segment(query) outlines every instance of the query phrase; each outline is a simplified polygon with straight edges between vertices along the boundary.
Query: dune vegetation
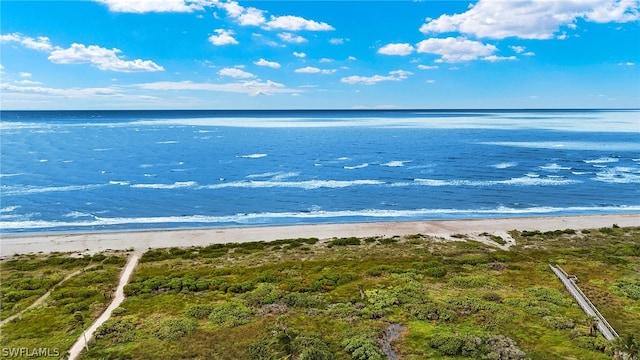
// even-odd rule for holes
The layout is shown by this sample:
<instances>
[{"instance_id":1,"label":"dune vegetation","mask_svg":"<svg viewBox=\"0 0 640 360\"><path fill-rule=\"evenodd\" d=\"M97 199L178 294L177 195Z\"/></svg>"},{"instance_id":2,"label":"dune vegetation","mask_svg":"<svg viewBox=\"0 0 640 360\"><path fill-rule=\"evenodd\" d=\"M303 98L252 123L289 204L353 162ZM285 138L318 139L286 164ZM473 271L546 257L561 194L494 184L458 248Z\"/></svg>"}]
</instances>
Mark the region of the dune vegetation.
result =
<instances>
[{"instance_id":1,"label":"dune vegetation","mask_svg":"<svg viewBox=\"0 0 640 360\"><path fill-rule=\"evenodd\" d=\"M612 359L616 347L601 336L549 268L548 263L558 264L577 277L581 288L621 336L640 334L640 228L612 227L591 230L531 231L511 231L516 244L508 250L459 237L460 241L450 241L419 234L401 237L293 239L263 242L216 244L204 247L153 249L143 255L125 291L127 299L99 329L82 359L439 359ZM88 320L105 305L99 290L115 287L115 275L125 260L122 255L100 259L87 258L65 272L95 264L103 273L104 286L87 279L84 289L64 290L73 283L69 280L53 290L52 299L74 299L48 302L46 310L65 314L49 320L69 334L79 336L70 325L78 311ZM47 334L23 324L27 318L42 318L44 309L32 310L2 328L2 346L40 346ZM2 303L16 286L5 279L42 277L42 271L17 269L15 261L26 261L24 256L2 262ZM45 264L52 256L33 256L28 261ZM3 305L3 319L17 310ZM55 346L68 349L70 342L65 340ZM56 295L92 290L77 296ZM12 306L24 306L20 300Z\"/></svg>"}]
</instances>

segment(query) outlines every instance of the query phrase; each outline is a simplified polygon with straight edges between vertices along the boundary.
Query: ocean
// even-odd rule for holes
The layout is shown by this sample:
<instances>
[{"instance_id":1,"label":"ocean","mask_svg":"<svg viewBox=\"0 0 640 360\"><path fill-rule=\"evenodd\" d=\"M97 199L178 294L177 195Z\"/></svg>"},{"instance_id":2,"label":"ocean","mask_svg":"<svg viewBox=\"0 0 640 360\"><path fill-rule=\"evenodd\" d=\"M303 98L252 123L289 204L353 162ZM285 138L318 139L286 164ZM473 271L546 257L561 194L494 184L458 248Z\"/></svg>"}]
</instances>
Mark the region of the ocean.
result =
<instances>
[{"instance_id":1,"label":"ocean","mask_svg":"<svg viewBox=\"0 0 640 360\"><path fill-rule=\"evenodd\" d=\"M0 131L0 227L2 234L72 232L359 222L624 213L640 213L640 110L475 110L455 111L395 110L293 111L1 111Z\"/></svg>"}]
</instances>

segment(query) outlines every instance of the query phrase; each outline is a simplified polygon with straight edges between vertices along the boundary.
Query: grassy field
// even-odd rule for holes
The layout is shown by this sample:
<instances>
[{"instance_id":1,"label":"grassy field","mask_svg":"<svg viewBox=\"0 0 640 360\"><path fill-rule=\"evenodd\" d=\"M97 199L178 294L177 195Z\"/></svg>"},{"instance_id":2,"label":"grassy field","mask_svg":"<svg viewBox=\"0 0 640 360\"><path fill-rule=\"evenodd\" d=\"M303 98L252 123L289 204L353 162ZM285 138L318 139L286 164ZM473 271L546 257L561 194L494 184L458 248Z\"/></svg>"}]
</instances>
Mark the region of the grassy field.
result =
<instances>
[{"instance_id":1,"label":"grassy field","mask_svg":"<svg viewBox=\"0 0 640 360\"><path fill-rule=\"evenodd\" d=\"M81 356L87 359L387 359L382 350L388 342L400 359L612 359L611 345L591 328L591 323L548 267L548 263L560 264L568 273L577 275L581 287L620 334L640 334L640 228L619 228L615 226L591 231L510 232L517 242L508 252L474 241L451 242L418 234L395 238L296 239L202 247L151 250L144 254L125 291L128 297L111 319L99 329L88 353ZM21 325L27 314L22 320L3 327L2 346L16 346L18 339L40 345L47 334ZM10 262L2 262L3 280L9 276L5 270L17 271ZM66 327L69 319L62 317L51 321ZM74 302L49 305L57 311ZM85 309L85 318L93 314ZM7 293L2 283L3 298Z\"/></svg>"},{"instance_id":2,"label":"grassy field","mask_svg":"<svg viewBox=\"0 0 640 360\"><path fill-rule=\"evenodd\" d=\"M23 315L1 327L0 346L3 351L7 349L30 349L29 354L38 348L48 349L45 355L64 354L81 334L83 326L87 326L102 313L110 300L110 294L117 284L119 273L126 260L126 254L120 253L102 254L91 256L72 256L68 254L30 255L16 256L8 260L2 261L0 269L0 318L3 320L24 310L47 291L52 290L42 305L25 311ZM64 277L78 272L63 282Z\"/></svg>"}]
</instances>

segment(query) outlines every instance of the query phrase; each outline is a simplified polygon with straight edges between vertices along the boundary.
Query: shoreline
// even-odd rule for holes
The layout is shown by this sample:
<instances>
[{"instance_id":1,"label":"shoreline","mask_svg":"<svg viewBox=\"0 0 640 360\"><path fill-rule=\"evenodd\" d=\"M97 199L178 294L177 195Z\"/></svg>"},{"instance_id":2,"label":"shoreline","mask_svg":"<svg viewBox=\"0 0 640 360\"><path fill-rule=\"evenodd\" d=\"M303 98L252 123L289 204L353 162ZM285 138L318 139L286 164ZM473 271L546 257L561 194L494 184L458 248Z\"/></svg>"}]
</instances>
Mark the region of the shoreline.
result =
<instances>
[{"instance_id":1,"label":"shoreline","mask_svg":"<svg viewBox=\"0 0 640 360\"><path fill-rule=\"evenodd\" d=\"M138 251L156 248L203 246L215 243L266 241L294 238L317 238L386 236L420 234L449 238L452 234L493 233L514 230L530 230L549 231L567 229L584 229L610 227L614 224L622 227L640 226L640 213L628 214L612 214L565 216L553 216L441 220L381 222L338 223L303 225L292 225L216 228L171 229L161 230L131 230L102 232L45 234L5 235L0 236L0 257L5 258L18 254L63 252L94 253L109 250L122 250L133 249Z\"/></svg>"}]
</instances>

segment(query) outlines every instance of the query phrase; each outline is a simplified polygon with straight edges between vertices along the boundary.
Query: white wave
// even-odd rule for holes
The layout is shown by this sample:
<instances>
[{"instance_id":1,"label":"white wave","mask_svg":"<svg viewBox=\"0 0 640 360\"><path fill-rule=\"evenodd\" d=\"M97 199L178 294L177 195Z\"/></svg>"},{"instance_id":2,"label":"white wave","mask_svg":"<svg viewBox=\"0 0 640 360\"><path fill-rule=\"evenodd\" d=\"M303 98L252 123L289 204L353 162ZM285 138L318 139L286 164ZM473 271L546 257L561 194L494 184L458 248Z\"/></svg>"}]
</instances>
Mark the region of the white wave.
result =
<instances>
[{"instance_id":1,"label":"white wave","mask_svg":"<svg viewBox=\"0 0 640 360\"><path fill-rule=\"evenodd\" d=\"M504 169L513 167L517 166L518 163L516 162L502 162L504 163L500 163L496 164L490 166L497 169Z\"/></svg>"},{"instance_id":2,"label":"white wave","mask_svg":"<svg viewBox=\"0 0 640 360\"><path fill-rule=\"evenodd\" d=\"M441 186L483 186L506 185L529 186L549 186L566 185L580 183L580 181L560 178L544 178L525 176L523 177L513 178L505 180L489 180L485 181L465 180L445 180L423 179L418 178L413 180L416 185L440 187Z\"/></svg>"},{"instance_id":3,"label":"white wave","mask_svg":"<svg viewBox=\"0 0 640 360\"><path fill-rule=\"evenodd\" d=\"M209 185L203 186L203 188L210 189L235 188L271 188L275 187L292 188L298 188L307 190L323 188L344 188L353 186L370 185L382 185L386 183L378 180L352 180L348 181L332 180L306 180L304 181L239 181L220 184Z\"/></svg>"},{"instance_id":4,"label":"white wave","mask_svg":"<svg viewBox=\"0 0 640 360\"><path fill-rule=\"evenodd\" d=\"M150 174L146 173L143 175L146 177L155 177L158 175L154 174Z\"/></svg>"},{"instance_id":5,"label":"white wave","mask_svg":"<svg viewBox=\"0 0 640 360\"><path fill-rule=\"evenodd\" d=\"M123 186L130 185L130 182L128 181L118 181L112 180L108 182L110 183L108 184L113 185L121 185Z\"/></svg>"},{"instance_id":6,"label":"white wave","mask_svg":"<svg viewBox=\"0 0 640 360\"><path fill-rule=\"evenodd\" d=\"M21 207L19 206L9 206L0 209L0 213L5 213L12 212Z\"/></svg>"},{"instance_id":7,"label":"white wave","mask_svg":"<svg viewBox=\"0 0 640 360\"><path fill-rule=\"evenodd\" d=\"M255 159L262 158L268 156L268 154L260 153L254 153L256 154L240 155L235 156L238 158L242 158Z\"/></svg>"},{"instance_id":8,"label":"white wave","mask_svg":"<svg viewBox=\"0 0 640 360\"><path fill-rule=\"evenodd\" d=\"M348 157L341 157L336 160L344 161L349 160L351 159Z\"/></svg>"},{"instance_id":9,"label":"white wave","mask_svg":"<svg viewBox=\"0 0 640 360\"><path fill-rule=\"evenodd\" d=\"M612 168L607 168L595 174L597 176L593 180L601 182L609 183L622 184L636 184L640 183L640 168L630 167L616 167Z\"/></svg>"},{"instance_id":10,"label":"white wave","mask_svg":"<svg viewBox=\"0 0 640 360\"><path fill-rule=\"evenodd\" d=\"M617 162L620 160L618 158L606 157L602 157L600 158L587 160L583 160L584 163L593 164L613 163Z\"/></svg>"},{"instance_id":11,"label":"white wave","mask_svg":"<svg viewBox=\"0 0 640 360\"><path fill-rule=\"evenodd\" d=\"M572 171L571 173L575 175L583 175L590 174L590 172L573 171Z\"/></svg>"},{"instance_id":12,"label":"white wave","mask_svg":"<svg viewBox=\"0 0 640 360\"><path fill-rule=\"evenodd\" d=\"M570 170L573 168L569 167L564 167L556 163L552 163L542 166L538 167L541 169L551 171L566 170Z\"/></svg>"},{"instance_id":13,"label":"white wave","mask_svg":"<svg viewBox=\"0 0 640 360\"><path fill-rule=\"evenodd\" d=\"M190 215L182 216L141 217L137 218L114 217L112 218L93 216L92 220L64 221L26 220L22 221L0 221L0 228L10 230L24 229L86 227L143 224L223 224L238 223L242 224L261 223L281 219L318 219L361 218L428 218L448 216L487 216L539 214L545 214L575 212L635 212L640 211L640 206L605 206L583 207L545 207L513 208L500 206L495 208L483 209L419 209L397 210L371 209L332 211L315 210L298 212L272 212L239 214L223 216Z\"/></svg>"},{"instance_id":14,"label":"white wave","mask_svg":"<svg viewBox=\"0 0 640 360\"><path fill-rule=\"evenodd\" d=\"M168 141L162 141L154 142L157 144L178 144L179 142L180 141L175 141L172 140Z\"/></svg>"},{"instance_id":15,"label":"white wave","mask_svg":"<svg viewBox=\"0 0 640 360\"><path fill-rule=\"evenodd\" d=\"M344 166L344 169L350 170L364 168L369 166L369 164L367 163L362 163L362 164L354 166Z\"/></svg>"},{"instance_id":16,"label":"white wave","mask_svg":"<svg viewBox=\"0 0 640 360\"><path fill-rule=\"evenodd\" d=\"M101 152L113 150L113 148L95 148L91 150L94 150L92 151Z\"/></svg>"},{"instance_id":17,"label":"white wave","mask_svg":"<svg viewBox=\"0 0 640 360\"><path fill-rule=\"evenodd\" d=\"M392 167L403 167L405 163L411 162L409 161L389 161L389 162L381 164L380 164L381 166Z\"/></svg>"},{"instance_id":18,"label":"white wave","mask_svg":"<svg viewBox=\"0 0 640 360\"><path fill-rule=\"evenodd\" d=\"M46 159L40 159L39 162L44 163L44 162L48 162L50 160Z\"/></svg>"},{"instance_id":19,"label":"white wave","mask_svg":"<svg viewBox=\"0 0 640 360\"><path fill-rule=\"evenodd\" d=\"M640 158L635 159L637 158L635 158L630 159L635 162L640 162Z\"/></svg>"},{"instance_id":20,"label":"white wave","mask_svg":"<svg viewBox=\"0 0 640 360\"><path fill-rule=\"evenodd\" d=\"M636 151L640 150L640 143L630 142L613 142L609 143L605 142L587 142L573 141L571 142L567 142L560 144L553 142L481 142L478 144L529 148L542 149L557 149L559 144L564 150L587 150L610 151Z\"/></svg>"},{"instance_id":21,"label":"white wave","mask_svg":"<svg viewBox=\"0 0 640 360\"><path fill-rule=\"evenodd\" d=\"M171 189L184 188L193 187L197 186L197 182L193 181L187 181L183 182L176 182L173 184L135 184L131 185L132 188L136 188L157 189Z\"/></svg>"},{"instance_id":22,"label":"white wave","mask_svg":"<svg viewBox=\"0 0 640 360\"><path fill-rule=\"evenodd\" d=\"M7 177L13 177L18 176L25 175L25 173L12 173L8 174L0 174L0 178Z\"/></svg>"},{"instance_id":23,"label":"white wave","mask_svg":"<svg viewBox=\"0 0 640 360\"><path fill-rule=\"evenodd\" d=\"M265 172L267 173L251 174L246 176L246 178L252 179L257 178L270 178L273 180L282 180L287 178L299 176L299 172Z\"/></svg>"},{"instance_id":24,"label":"white wave","mask_svg":"<svg viewBox=\"0 0 640 360\"><path fill-rule=\"evenodd\" d=\"M73 211L64 215L64 217L73 218L79 218L88 217L95 218L95 216L91 214L77 211Z\"/></svg>"},{"instance_id":25,"label":"white wave","mask_svg":"<svg viewBox=\"0 0 640 360\"><path fill-rule=\"evenodd\" d=\"M143 168L150 168L155 166L152 164L142 164L138 167Z\"/></svg>"},{"instance_id":26,"label":"white wave","mask_svg":"<svg viewBox=\"0 0 640 360\"><path fill-rule=\"evenodd\" d=\"M56 187L54 186L48 187L26 186L17 186L7 187L3 186L1 192L3 196L9 196L26 195L42 193L51 192L81 191L98 188L104 186L103 184L91 184L87 185L80 185L60 186Z\"/></svg>"},{"instance_id":27,"label":"white wave","mask_svg":"<svg viewBox=\"0 0 640 360\"><path fill-rule=\"evenodd\" d=\"M526 173L525 176L530 177L536 178L540 176L539 174L533 173Z\"/></svg>"}]
</instances>

